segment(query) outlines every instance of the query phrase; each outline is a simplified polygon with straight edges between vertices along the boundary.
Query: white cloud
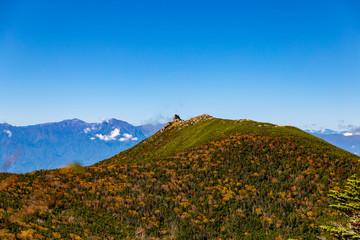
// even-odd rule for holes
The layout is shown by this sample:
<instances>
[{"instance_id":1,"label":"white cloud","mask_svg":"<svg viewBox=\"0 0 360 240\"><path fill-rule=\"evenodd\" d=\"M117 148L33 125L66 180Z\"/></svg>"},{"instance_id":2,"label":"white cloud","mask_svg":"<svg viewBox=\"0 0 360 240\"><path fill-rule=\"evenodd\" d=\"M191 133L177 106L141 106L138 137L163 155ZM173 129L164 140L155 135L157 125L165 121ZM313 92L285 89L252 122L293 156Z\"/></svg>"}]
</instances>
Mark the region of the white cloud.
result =
<instances>
[{"instance_id":1,"label":"white cloud","mask_svg":"<svg viewBox=\"0 0 360 240\"><path fill-rule=\"evenodd\" d=\"M105 137L106 139L106 134L105 136L101 134L96 134L96 138L97 137L101 140L105 140L106 142Z\"/></svg>"},{"instance_id":2,"label":"white cloud","mask_svg":"<svg viewBox=\"0 0 360 240\"><path fill-rule=\"evenodd\" d=\"M4 130L4 132L8 134L8 137L12 137L12 132L9 130Z\"/></svg>"},{"instance_id":3,"label":"white cloud","mask_svg":"<svg viewBox=\"0 0 360 240\"><path fill-rule=\"evenodd\" d=\"M109 123L111 119L109 118L100 118L100 122L102 123L107 122L105 123Z\"/></svg>"},{"instance_id":4,"label":"white cloud","mask_svg":"<svg viewBox=\"0 0 360 240\"><path fill-rule=\"evenodd\" d=\"M115 138L115 137L120 135L120 129L116 128L111 132L111 137L114 138Z\"/></svg>"},{"instance_id":5,"label":"white cloud","mask_svg":"<svg viewBox=\"0 0 360 240\"><path fill-rule=\"evenodd\" d=\"M131 139L132 137L132 135L127 133L124 133L122 138L119 139L119 141L123 141L121 142L126 141L127 141Z\"/></svg>"},{"instance_id":6,"label":"white cloud","mask_svg":"<svg viewBox=\"0 0 360 240\"><path fill-rule=\"evenodd\" d=\"M131 140L135 141L139 139L137 137L133 137L131 134L125 133L124 132L123 137L122 137L118 140L122 142L125 141L127 141Z\"/></svg>"},{"instance_id":7,"label":"white cloud","mask_svg":"<svg viewBox=\"0 0 360 240\"><path fill-rule=\"evenodd\" d=\"M350 147L352 148L353 149L357 146L354 145Z\"/></svg>"},{"instance_id":8,"label":"white cloud","mask_svg":"<svg viewBox=\"0 0 360 240\"><path fill-rule=\"evenodd\" d=\"M97 131L101 129L101 124L99 124L95 123L97 124L93 124L87 128L91 129L89 130L92 131Z\"/></svg>"},{"instance_id":9,"label":"white cloud","mask_svg":"<svg viewBox=\"0 0 360 240\"><path fill-rule=\"evenodd\" d=\"M126 138L132 138L132 135L127 133L126 133L122 135Z\"/></svg>"},{"instance_id":10,"label":"white cloud","mask_svg":"<svg viewBox=\"0 0 360 240\"><path fill-rule=\"evenodd\" d=\"M94 137L90 137L90 140L94 140L96 138Z\"/></svg>"},{"instance_id":11,"label":"white cloud","mask_svg":"<svg viewBox=\"0 0 360 240\"><path fill-rule=\"evenodd\" d=\"M108 135L96 134L96 138L97 137L100 139L105 141L116 140L115 138L120 135L120 129L116 128L109 134L111 135Z\"/></svg>"},{"instance_id":12,"label":"white cloud","mask_svg":"<svg viewBox=\"0 0 360 240\"><path fill-rule=\"evenodd\" d=\"M89 127L87 128L85 128L84 131L86 134L90 132L91 130Z\"/></svg>"},{"instance_id":13,"label":"white cloud","mask_svg":"<svg viewBox=\"0 0 360 240\"><path fill-rule=\"evenodd\" d=\"M348 132L343 134L345 136L352 136L354 134L349 132Z\"/></svg>"}]
</instances>

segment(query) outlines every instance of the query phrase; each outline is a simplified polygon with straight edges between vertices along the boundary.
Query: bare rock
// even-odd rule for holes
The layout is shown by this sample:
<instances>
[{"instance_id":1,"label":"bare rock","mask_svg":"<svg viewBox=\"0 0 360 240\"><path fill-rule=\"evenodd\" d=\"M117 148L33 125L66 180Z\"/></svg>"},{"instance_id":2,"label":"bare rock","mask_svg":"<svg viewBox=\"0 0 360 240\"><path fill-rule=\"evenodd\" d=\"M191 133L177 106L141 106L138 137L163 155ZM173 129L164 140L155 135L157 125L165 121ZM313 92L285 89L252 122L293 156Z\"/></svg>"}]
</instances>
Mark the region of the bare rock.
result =
<instances>
[{"instance_id":1,"label":"bare rock","mask_svg":"<svg viewBox=\"0 0 360 240\"><path fill-rule=\"evenodd\" d=\"M165 131L165 129L172 125L173 123L177 122L181 122L185 121L181 119L179 115L175 114L171 122L166 123L165 126L164 126L158 131L161 133Z\"/></svg>"},{"instance_id":2,"label":"bare rock","mask_svg":"<svg viewBox=\"0 0 360 240\"><path fill-rule=\"evenodd\" d=\"M175 114L173 118L172 122L178 122L183 121L180 117L179 115Z\"/></svg>"},{"instance_id":3,"label":"bare rock","mask_svg":"<svg viewBox=\"0 0 360 240\"><path fill-rule=\"evenodd\" d=\"M209 115L205 114L201 114L203 115L200 115L196 117L189 119L188 121L192 124L199 122L203 120L209 119L213 119L213 117Z\"/></svg>"}]
</instances>

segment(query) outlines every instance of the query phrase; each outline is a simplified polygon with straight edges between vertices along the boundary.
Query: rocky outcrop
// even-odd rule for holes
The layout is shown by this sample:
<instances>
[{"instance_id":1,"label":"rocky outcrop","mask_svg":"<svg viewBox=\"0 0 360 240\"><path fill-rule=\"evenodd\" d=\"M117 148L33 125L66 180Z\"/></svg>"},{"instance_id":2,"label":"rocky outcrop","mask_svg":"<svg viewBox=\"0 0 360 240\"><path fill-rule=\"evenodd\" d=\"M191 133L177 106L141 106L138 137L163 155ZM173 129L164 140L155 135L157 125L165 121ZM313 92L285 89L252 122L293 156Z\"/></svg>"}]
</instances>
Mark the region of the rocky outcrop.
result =
<instances>
[{"instance_id":1,"label":"rocky outcrop","mask_svg":"<svg viewBox=\"0 0 360 240\"><path fill-rule=\"evenodd\" d=\"M163 131L174 123L177 122L181 122L185 121L181 119L179 115L175 114L173 117L172 121L167 123L166 125L159 130L160 133L165 132Z\"/></svg>"},{"instance_id":2,"label":"rocky outcrop","mask_svg":"<svg viewBox=\"0 0 360 240\"><path fill-rule=\"evenodd\" d=\"M173 122L169 122L165 124L159 131L159 133L161 133L165 131L165 129L166 129L173 124L171 123Z\"/></svg>"},{"instance_id":3,"label":"rocky outcrop","mask_svg":"<svg viewBox=\"0 0 360 240\"><path fill-rule=\"evenodd\" d=\"M200 115L196 117L189 119L189 122L193 123L191 124L196 123L203 120L209 119L213 119L213 117L207 114L204 114Z\"/></svg>"},{"instance_id":4,"label":"rocky outcrop","mask_svg":"<svg viewBox=\"0 0 360 240\"><path fill-rule=\"evenodd\" d=\"M172 122L177 122L184 121L178 116L180 115L175 114L173 118Z\"/></svg>"}]
</instances>

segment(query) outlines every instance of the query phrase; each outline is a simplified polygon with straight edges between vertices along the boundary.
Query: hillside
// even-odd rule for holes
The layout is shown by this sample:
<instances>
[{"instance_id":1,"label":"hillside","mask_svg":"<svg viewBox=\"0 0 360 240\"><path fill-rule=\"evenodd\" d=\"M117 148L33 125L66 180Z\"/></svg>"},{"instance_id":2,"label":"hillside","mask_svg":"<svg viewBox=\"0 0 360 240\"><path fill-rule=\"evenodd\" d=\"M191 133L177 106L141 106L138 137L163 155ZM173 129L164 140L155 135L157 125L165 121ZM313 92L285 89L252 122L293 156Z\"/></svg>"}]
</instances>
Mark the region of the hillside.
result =
<instances>
[{"instance_id":1,"label":"hillside","mask_svg":"<svg viewBox=\"0 0 360 240\"><path fill-rule=\"evenodd\" d=\"M329 189L337 189L350 176L360 170L359 157L336 147L318 138L293 127L286 127L246 120L228 120L212 118L206 114L186 121L174 122L134 147L90 167L73 166L49 171L38 171L27 174L0 174L0 236L10 239L31 237L41 239L187 239L314 239L320 234L318 225L331 220L341 218L329 210L327 196Z\"/></svg>"}]
</instances>

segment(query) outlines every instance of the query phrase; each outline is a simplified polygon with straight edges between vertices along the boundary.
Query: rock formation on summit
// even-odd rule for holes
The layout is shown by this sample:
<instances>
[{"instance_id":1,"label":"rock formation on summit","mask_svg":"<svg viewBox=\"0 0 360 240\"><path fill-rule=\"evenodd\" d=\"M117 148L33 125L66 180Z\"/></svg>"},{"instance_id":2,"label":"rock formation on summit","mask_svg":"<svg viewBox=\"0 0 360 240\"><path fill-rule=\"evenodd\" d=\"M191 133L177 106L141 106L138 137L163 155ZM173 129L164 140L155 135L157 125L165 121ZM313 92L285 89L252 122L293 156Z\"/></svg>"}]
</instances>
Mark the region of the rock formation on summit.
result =
<instances>
[{"instance_id":1,"label":"rock formation on summit","mask_svg":"<svg viewBox=\"0 0 360 240\"><path fill-rule=\"evenodd\" d=\"M174 116L171 122L169 122L163 127L159 130L160 133L164 131L167 127L171 126L173 123L177 122L181 122L185 121L181 119L179 115L175 114L174 115Z\"/></svg>"},{"instance_id":2,"label":"rock formation on summit","mask_svg":"<svg viewBox=\"0 0 360 240\"><path fill-rule=\"evenodd\" d=\"M183 121L179 116L180 115L175 114L172 120L172 122L176 122Z\"/></svg>"}]
</instances>

